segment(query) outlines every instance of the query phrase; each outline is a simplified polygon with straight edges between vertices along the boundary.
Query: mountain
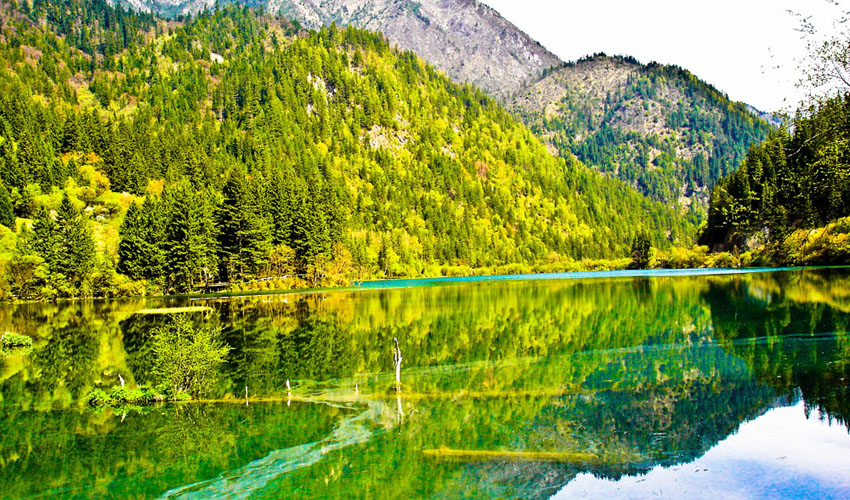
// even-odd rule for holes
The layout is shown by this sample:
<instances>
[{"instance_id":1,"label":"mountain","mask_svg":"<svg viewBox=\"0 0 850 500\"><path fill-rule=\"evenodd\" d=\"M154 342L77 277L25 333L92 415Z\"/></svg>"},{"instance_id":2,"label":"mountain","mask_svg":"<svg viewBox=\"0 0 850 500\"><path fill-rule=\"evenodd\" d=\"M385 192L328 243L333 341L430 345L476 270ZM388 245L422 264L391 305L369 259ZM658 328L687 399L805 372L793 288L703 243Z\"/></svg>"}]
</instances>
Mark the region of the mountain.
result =
<instances>
[{"instance_id":1,"label":"mountain","mask_svg":"<svg viewBox=\"0 0 850 500\"><path fill-rule=\"evenodd\" d=\"M691 210L695 218L703 215L708 202L708 189L719 178L735 169L751 143L765 139L768 128L763 114L735 102L681 68L651 64L645 66L630 58L591 57L574 63L564 63L492 9L474 0L235 0L240 4L257 6L296 20L300 25L313 29L334 24L355 26L384 34L391 44L411 51L447 73L455 82L475 84L497 99L502 100L546 141L553 152L576 156L594 169L623 180L657 200ZM214 6L214 0L117 0L136 9L168 15L195 13Z\"/></svg>"},{"instance_id":2,"label":"mountain","mask_svg":"<svg viewBox=\"0 0 850 500\"><path fill-rule=\"evenodd\" d=\"M19 290L71 295L84 292L94 270L108 277L113 265L123 275L161 289L185 291L211 280L241 281L295 274L316 277L340 273L352 277L436 275L512 265L567 269L576 259L627 257L635 230L649 231L659 247L690 240L694 227L675 210L647 199L618 180L605 178L574 159L557 158L499 103L472 87L457 85L410 52L392 49L384 36L351 27L306 32L285 20L231 6L180 23L111 10L100 0L68 0L15 8L5 3L0 62L0 176L19 219L34 219L32 240L21 228L9 256L17 277L37 283ZM59 237L89 226L98 240L96 266L88 256L80 261L71 284Z\"/></svg>"},{"instance_id":3,"label":"mountain","mask_svg":"<svg viewBox=\"0 0 850 500\"><path fill-rule=\"evenodd\" d=\"M475 0L238 0L238 3L264 7L268 12L277 13L294 19L307 28L315 29L335 23L342 26L350 25L384 34L391 44L411 51L445 72L456 82L469 82L482 88L495 97L506 97L519 88L522 83L540 74L545 69L560 64L560 60L491 8ZM118 0L123 4L132 8L167 15L195 13L215 5L214 0Z\"/></svg>"},{"instance_id":4,"label":"mountain","mask_svg":"<svg viewBox=\"0 0 850 500\"><path fill-rule=\"evenodd\" d=\"M713 87L681 68L656 64L643 65L631 57L614 57L598 54L546 72L543 76L523 87L511 100L510 106L554 151L566 156L574 155L591 167L622 180L655 199L703 211L708 202L708 189L718 179L734 170L750 146L765 139L771 127L763 120L753 115L744 104L733 102Z\"/></svg>"}]
</instances>

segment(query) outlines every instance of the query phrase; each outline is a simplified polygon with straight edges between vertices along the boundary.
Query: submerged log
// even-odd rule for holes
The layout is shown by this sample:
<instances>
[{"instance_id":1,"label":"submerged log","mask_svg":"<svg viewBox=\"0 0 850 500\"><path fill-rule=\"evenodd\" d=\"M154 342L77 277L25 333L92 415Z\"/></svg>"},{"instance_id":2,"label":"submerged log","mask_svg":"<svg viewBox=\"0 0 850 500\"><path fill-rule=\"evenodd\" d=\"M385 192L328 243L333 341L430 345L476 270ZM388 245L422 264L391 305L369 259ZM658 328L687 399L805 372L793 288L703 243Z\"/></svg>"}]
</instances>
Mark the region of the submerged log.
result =
<instances>
[{"instance_id":1,"label":"submerged log","mask_svg":"<svg viewBox=\"0 0 850 500\"><path fill-rule=\"evenodd\" d=\"M467 450L443 448L423 450L423 454L427 457L445 461L468 463L492 461L521 462L547 462L551 463L608 465L628 463L639 460L639 457L619 456L606 456L582 452L558 452L524 451L486 450Z\"/></svg>"}]
</instances>

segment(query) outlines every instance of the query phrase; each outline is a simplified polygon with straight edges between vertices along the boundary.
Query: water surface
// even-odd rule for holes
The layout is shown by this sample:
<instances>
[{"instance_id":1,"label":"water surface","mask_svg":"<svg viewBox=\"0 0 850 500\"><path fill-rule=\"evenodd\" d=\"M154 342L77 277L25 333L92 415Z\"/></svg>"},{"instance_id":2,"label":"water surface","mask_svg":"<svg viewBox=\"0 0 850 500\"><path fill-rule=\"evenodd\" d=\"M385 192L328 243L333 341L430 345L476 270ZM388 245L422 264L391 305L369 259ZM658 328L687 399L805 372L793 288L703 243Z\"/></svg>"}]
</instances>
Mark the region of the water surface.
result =
<instances>
[{"instance_id":1,"label":"water surface","mask_svg":"<svg viewBox=\"0 0 850 500\"><path fill-rule=\"evenodd\" d=\"M0 311L0 327L35 337L33 353L0 357L0 496L7 498L315 498L847 498L850 492L850 436L848 430L850 362L850 270L816 269L732 274L616 274L593 279L499 280L335 292L203 299L155 299L4 306ZM151 329L169 320L164 316L138 314L142 309L207 304L214 311L195 320L219 326L232 351L209 397L217 402L94 411L80 403L90 388L117 383L119 373L130 385L151 383ZM401 394L395 392L392 348L397 337L403 354ZM288 399L285 380L291 380L293 395ZM244 404L246 385L253 401Z\"/></svg>"}]
</instances>

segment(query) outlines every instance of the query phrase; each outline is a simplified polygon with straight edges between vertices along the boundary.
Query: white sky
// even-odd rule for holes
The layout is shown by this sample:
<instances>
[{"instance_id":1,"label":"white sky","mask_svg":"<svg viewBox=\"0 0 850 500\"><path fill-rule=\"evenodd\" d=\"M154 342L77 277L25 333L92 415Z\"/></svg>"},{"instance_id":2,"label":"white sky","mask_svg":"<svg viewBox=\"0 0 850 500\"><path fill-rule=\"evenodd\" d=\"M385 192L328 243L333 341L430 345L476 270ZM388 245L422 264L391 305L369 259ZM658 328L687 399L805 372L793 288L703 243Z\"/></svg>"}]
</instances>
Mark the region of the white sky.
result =
<instances>
[{"instance_id":1,"label":"white sky","mask_svg":"<svg viewBox=\"0 0 850 500\"><path fill-rule=\"evenodd\" d=\"M798 77L798 62L805 53L805 42L798 31L799 21L788 13L789 9L806 14L815 14L822 29L829 28L838 11L828 0L721 0L705 1L683 0L482 0L562 59L570 61L599 51L612 55L632 55L645 64L651 61L682 66L735 99L745 102L765 111L779 110L796 104L803 95L795 87Z\"/></svg>"}]
</instances>

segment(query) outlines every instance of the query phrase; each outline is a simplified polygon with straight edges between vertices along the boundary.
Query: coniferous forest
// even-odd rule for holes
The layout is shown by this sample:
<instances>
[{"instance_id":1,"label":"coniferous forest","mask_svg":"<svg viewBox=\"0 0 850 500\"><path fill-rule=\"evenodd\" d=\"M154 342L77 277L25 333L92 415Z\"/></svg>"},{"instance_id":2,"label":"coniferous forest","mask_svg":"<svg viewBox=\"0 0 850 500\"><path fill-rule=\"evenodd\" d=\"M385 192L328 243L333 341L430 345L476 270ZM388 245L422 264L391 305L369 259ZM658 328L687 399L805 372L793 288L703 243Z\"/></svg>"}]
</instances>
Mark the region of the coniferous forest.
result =
<instances>
[{"instance_id":1,"label":"coniferous forest","mask_svg":"<svg viewBox=\"0 0 850 500\"><path fill-rule=\"evenodd\" d=\"M627 258L634 230L645 229L659 248L690 240L694 228L675 210L645 198L619 181L604 178L576 160L552 157L538 139L500 106L475 88L454 84L411 53L393 50L381 35L350 28L306 32L293 23L246 8L224 7L192 18L167 21L114 9L100 0L36 1L32 7L4 4L0 57L6 69L0 77L0 171L6 275L3 292L18 299L190 291L206 284L301 276L309 285L375 277L442 275L512 265L567 269L583 259Z\"/></svg>"},{"instance_id":2,"label":"coniferous forest","mask_svg":"<svg viewBox=\"0 0 850 500\"><path fill-rule=\"evenodd\" d=\"M825 226L847 214L846 99L839 97L798 115L793 134L781 129L748 152L740 169L713 187L707 224L692 249L700 216L662 196L645 196L626 183L594 172L567 151L560 159L498 102L471 86L456 84L414 55L391 47L382 35L348 27L306 31L295 22L246 7L220 6L194 17L164 19L111 6L103 0L3 2L0 51L0 229L1 292L9 300L191 292L229 285L231 289L339 285L362 279L568 270L635 265L656 267L841 262L846 255L843 224L829 226L816 242L793 231ZM685 176L702 175L696 184L710 184L721 170L706 164ZM763 130L746 121L732 134L759 135ZM635 234L652 245L635 260ZM708 250L730 252L710 259Z\"/></svg>"},{"instance_id":3,"label":"coniferous forest","mask_svg":"<svg viewBox=\"0 0 850 500\"><path fill-rule=\"evenodd\" d=\"M719 249L763 247L771 262L787 264L843 264L850 258L850 181L850 95L842 93L809 108L800 110L794 121L793 133L784 128L774 133L763 143L751 148L738 170L720 181L713 189L707 224L700 236L700 243Z\"/></svg>"},{"instance_id":4,"label":"coniferous forest","mask_svg":"<svg viewBox=\"0 0 850 500\"><path fill-rule=\"evenodd\" d=\"M626 182L650 197L671 205L680 204L694 212L695 217L703 217L710 188L720 178L735 170L751 145L765 140L772 126L750 112L743 103L736 102L683 68L652 63L644 66L632 57L611 57L600 53L552 69L519 93L513 104L525 123L563 155L574 155L589 166ZM536 94L558 98L550 102Z\"/></svg>"}]
</instances>

